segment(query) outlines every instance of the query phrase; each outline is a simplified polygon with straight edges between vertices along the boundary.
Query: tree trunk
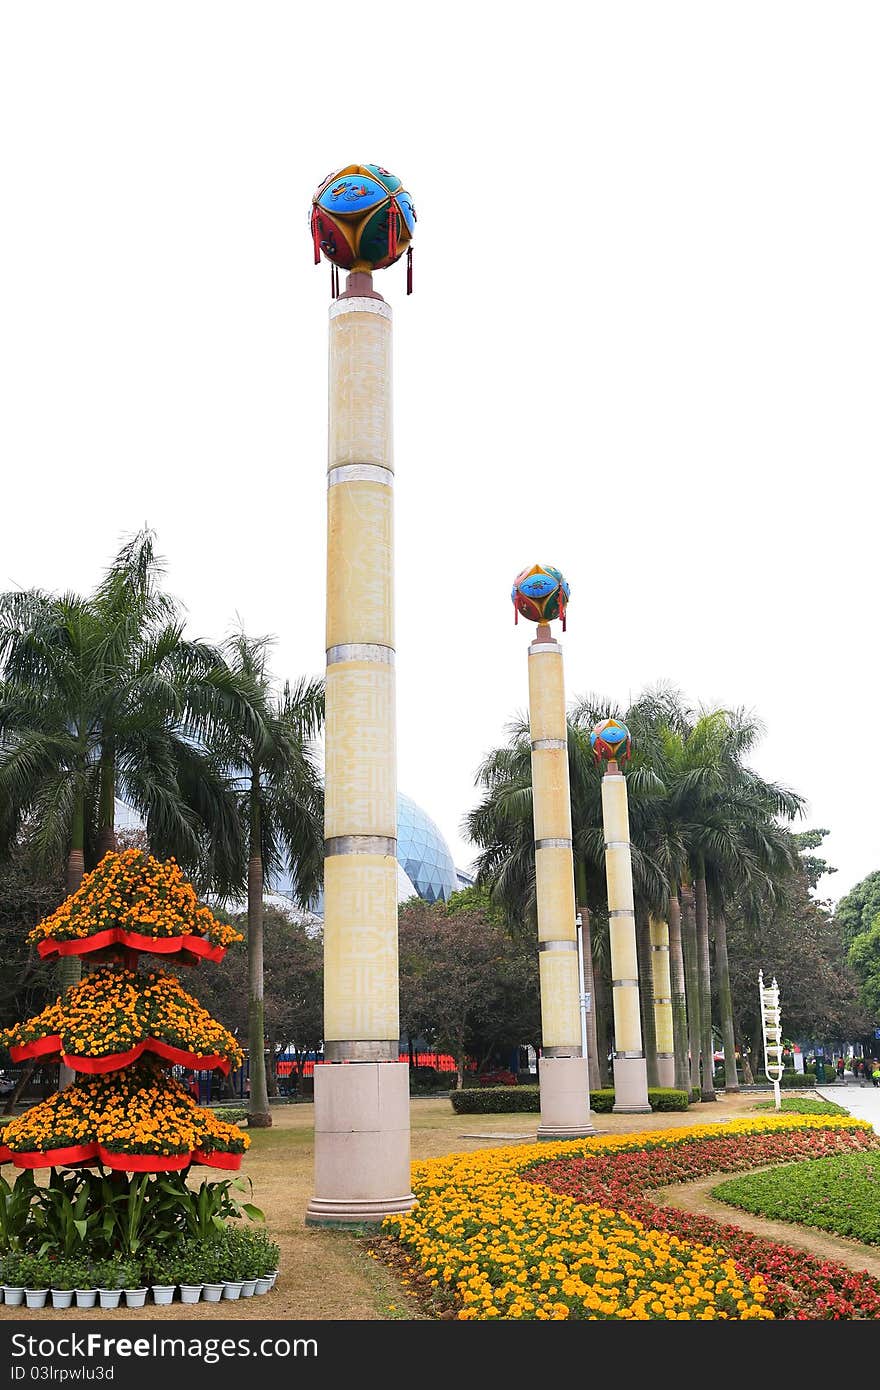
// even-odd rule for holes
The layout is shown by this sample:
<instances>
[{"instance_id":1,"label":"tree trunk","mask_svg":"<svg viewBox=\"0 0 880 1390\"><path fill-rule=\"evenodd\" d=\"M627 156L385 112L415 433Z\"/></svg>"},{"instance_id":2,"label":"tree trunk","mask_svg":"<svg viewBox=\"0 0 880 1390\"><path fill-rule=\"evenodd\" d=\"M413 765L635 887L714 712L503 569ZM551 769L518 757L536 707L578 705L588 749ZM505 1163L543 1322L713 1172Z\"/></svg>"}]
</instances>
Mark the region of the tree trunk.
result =
<instances>
[{"instance_id":1,"label":"tree trunk","mask_svg":"<svg viewBox=\"0 0 880 1390\"><path fill-rule=\"evenodd\" d=\"M99 777L98 831L97 840L97 857L99 862L107 852L115 852L117 847L115 831L115 754L112 743L102 748Z\"/></svg>"},{"instance_id":2,"label":"tree trunk","mask_svg":"<svg viewBox=\"0 0 880 1390\"><path fill-rule=\"evenodd\" d=\"M766 1080L763 1040L763 1028L761 1018L759 1014L756 1018L751 1050L752 1057L756 1059L756 1074L759 1072L765 1075Z\"/></svg>"},{"instance_id":3,"label":"tree trunk","mask_svg":"<svg viewBox=\"0 0 880 1390\"><path fill-rule=\"evenodd\" d=\"M688 1029L681 924L681 908L678 892L670 891L668 913L671 988L675 1063L675 1088L690 1093L690 1076L688 1058Z\"/></svg>"},{"instance_id":4,"label":"tree trunk","mask_svg":"<svg viewBox=\"0 0 880 1390\"><path fill-rule=\"evenodd\" d=\"M700 1064L701 1030L699 973L696 938L696 931L693 890L689 884L682 884L680 893L681 903L681 929L684 964L688 1029L690 1087L701 1091Z\"/></svg>"},{"instance_id":5,"label":"tree trunk","mask_svg":"<svg viewBox=\"0 0 880 1390\"><path fill-rule=\"evenodd\" d=\"M265 1055L264 984L263 957L263 880L258 770L253 770L250 799L250 853L248 869L248 1022L250 1091L248 1125L255 1128L270 1127L272 1122L267 1089Z\"/></svg>"},{"instance_id":6,"label":"tree trunk","mask_svg":"<svg viewBox=\"0 0 880 1390\"><path fill-rule=\"evenodd\" d=\"M695 915L700 993L701 1041L702 1060L701 1083L701 1102L713 1102L717 1099L714 1086L714 1036L712 1026L710 957L708 903L705 875L701 873L695 880Z\"/></svg>"},{"instance_id":7,"label":"tree trunk","mask_svg":"<svg viewBox=\"0 0 880 1390\"><path fill-rule=\"evenodd\" d=\"M637 957L642 1029L646 1067L647 1086L655 1088L659 1086L659 1082L654 1005L654 988L649 920L647 909L640 906L636 912Z\"/></svg>"},{"instance_id":8,"label":"tree trunk","mask_svg":"<svg viewBox=\"0 0 880 1390\"><path fill-rule=\"evenodd\" d=\"M84 874L84 809L81 802L74 815L71 847L68 857L66 869L66 885L68 897L76 892L82 881ZM68 956L60 958L57 970L57 976L59 992L63 1000L70 989L82 979L82 962L79 956ZM64 1089L71 1084L75 1076L74 1070L62 1062L59 1066L59 1090Z\"/></svg>"},{"instance_id":9,"label":"tree trunk","mask_svg":"<svg viewBox=\"0 0 880 1390\"><path fill-rule=\"evenodd\" d=\"M3 1111L3 1115L14 1115L15 1109L29 1082L37 1065L36 1059L31 1059L25 1062L22 1072L13 1090L6 1100Z\"/></svg>"},{"instance_id":10,"label":"tree trunk","mask_svg":"<svg viewBox=\"0 0 880 1390\"><path fill-rule=\"evenodd\" d=\"M608 1060L611 1049L610 1028L611 1012L608 994L608 986L601 961L597 968L594 960L593 969L595 1007L595 1022L597 1041L596 1057L598 1074L599 1089L608 1089L610 1085L609 1066Z\"/></svg>"},{"instance_id":11,"label":"tree trunk","mask_svg":"<svg viewBox=\"0 0 880 1390\"><path fill-rule=\"evenodd\" d=\"M725 1075L725 1090L729 1093L735 1093L740 1089L736 1065L736 1050L726 933L726 921L723 908L718 908L714 916L715 958L718 987L720 1019L723 1040Z\"/></svg>"},{"instance_id":12,"label":"tree trunk","mask_svg":"<svg viewBox=\"0 0 880 1390\"><path fill-rule=\"evenodd\" d=\"M270 1029L268 1032L268 1054L269 1064L267 1070L267 1096L271 1098L278 1095L276 1072L276 1042L274 1030Z\"/></svg>"},{"instance_id":13,"label":"tree trunk","mask_svg":"<svg viewBox=\"0 0 880 1390\"><path fill-rule=\"evenodd\" d=\"M586 902L586 874L583 860L577 859L575 865L576 890L581 903L575 907L581 918L582 946L584 973L584 990L588 997L586 1020L589 1086L591 1090L599 1089L602 1083L599 1061L599 1050L596 1011L597 1004L593 965L591 922L589 909Z\"/></svg>"}]
</instances>

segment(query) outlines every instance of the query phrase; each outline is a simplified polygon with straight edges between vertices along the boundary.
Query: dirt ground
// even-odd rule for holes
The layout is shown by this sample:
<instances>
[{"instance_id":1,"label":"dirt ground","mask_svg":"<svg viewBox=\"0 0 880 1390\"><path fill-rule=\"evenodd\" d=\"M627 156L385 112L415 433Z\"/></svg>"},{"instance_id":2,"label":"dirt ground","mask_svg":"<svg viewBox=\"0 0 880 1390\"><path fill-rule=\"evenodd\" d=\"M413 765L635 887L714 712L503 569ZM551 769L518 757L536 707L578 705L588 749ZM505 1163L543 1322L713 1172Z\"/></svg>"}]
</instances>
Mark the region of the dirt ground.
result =
<instances>
[{"instance_id":1,"label":"dirt ground","mask_svg":"<svg viewBox=\"0 0 880 1390\"><path fill-rule=\"evenodd\" d=\"M410 1320L424 1318L416 1297L404 1280L371 1254L369 1239L349 1232L306 1226L305 1215L314 1179L313 1107L310 1103L273 1106L273 1128L251 1132L252 1144L242 1166L242 1175L253 1182L252 1200L265 1211L268 1229L281 1248L280 1273L273 1291L258 1298L213 1304L146 1306L142 1309L94 1310L30 1310L0 1306L0 1320L106 1319L227 1321L257 1317L284 1320ZM458 1116L447 1097L436 1099L414 1098L411 1103L411 1157L419 1159L535 1140L537 1115ZM766 1222L713 1201L707 1191L720 1180L710 1178L657 1193L658 1199L729 1222L880 1276L880 1253L854 1242L779 1223ZM715 1102L693 1105L687 1113L593 1116L598 1133L619 1133L723 1122L755 1112L755 1103L763 1097L750 1093L719 1097Z\"/></svg>"}]
</instances>

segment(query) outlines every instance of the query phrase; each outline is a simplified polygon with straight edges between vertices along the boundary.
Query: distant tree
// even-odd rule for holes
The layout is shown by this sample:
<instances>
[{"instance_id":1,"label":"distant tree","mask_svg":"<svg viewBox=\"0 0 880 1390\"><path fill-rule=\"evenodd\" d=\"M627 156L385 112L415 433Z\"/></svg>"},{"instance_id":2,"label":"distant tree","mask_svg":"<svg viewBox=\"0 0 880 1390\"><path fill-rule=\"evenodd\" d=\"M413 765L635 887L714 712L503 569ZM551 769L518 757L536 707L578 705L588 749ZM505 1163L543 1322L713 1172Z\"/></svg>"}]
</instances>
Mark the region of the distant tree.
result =
<instances>
[{"instance_id":1,"label":"distant tree","mask_svg":"<svg viewBox=\"0 0 880 1390\"><path fill-rule=\"evenodd\" d=\"M400 907L399 924L401 1023L409 1033L425 1035L438 1050L449 1052L455 1059L458 1089L463 1085L467 1057L474 1056L480 1066L495 1053L529 1043L540 1047L540 1020L536 953L515 941L498 919L497 910L492 910L471 890L464 890L462 895L454 894L448 903L429 904L414 898Z\"/></svg>"},{"instance_id":2,"label":"distant tree","mask_svg":"<svg viewBox=\"0 0 880 1390\"><path fill-rule=\"evenodd\" d=\"M263 905L264 1024L270 1062L271 1094L275 1094L274 1065L282 1051L293 1050L295 1071L301 1077L307 1052L320 1050L323 1025L323 950L321 936L311 934L280 907ZM185 983L190 992L247 1047L249 1034L248 981L248 951L245 942L232 946L220 966L202 962ZM230 914L216 913L243 931L247 926L247 913Z\"/></svg>"},{"instance_id":3,"label":"distant tree","mask_svg":"<svg viewBox=\"0 0 880 1390\"><path fill-rule=\"evenodd\" d=\"M741 1048L747 1043L762 1067L761 1026L758 996L758 970L762 969L767 980L775 975L779 983L784 1031L790 1037L832 1042L860 1038L870 1031L871 1019L859 997L859 980L849 961L835 920L827 906L813 898L811 880L815 868L808 859L788 884L784 900L760 906L738 899L728 914L727 925L730 940L731 982L737 1039Z\"/></svg>"},{"instance_id":4,"label":"distant tree","mask_svg":"<svg viewBox=\"0 0 880 1390\"><path fill-rule=\"evenodd\" d=\"M834 909L834 919L843 940L848 946L858 935L870 931L880 909L880 870L873 872L859 882L845 895L838 901Z\"/></svg>"}]
</instances>

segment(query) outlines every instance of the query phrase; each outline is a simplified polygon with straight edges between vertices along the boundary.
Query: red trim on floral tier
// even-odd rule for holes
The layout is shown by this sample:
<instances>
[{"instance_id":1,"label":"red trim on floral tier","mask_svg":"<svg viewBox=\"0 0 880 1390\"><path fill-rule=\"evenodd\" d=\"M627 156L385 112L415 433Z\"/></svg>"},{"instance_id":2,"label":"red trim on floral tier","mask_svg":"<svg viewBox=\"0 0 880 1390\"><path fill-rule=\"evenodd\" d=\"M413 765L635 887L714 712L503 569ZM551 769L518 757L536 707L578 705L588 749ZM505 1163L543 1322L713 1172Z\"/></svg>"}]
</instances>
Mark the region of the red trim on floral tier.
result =
<instances>
[{"instance_id":1,"label":"red trim on floral tier","mask_svg":"<svg viewBox=\"0 0 880 1390\"><path fill-rule=\"evenodd\" d=\"M0 1164L10 1162L21 1168L30 1169L97 1162L115 1171L148 1173L179 1171L192 1163L235 1171L241 1167L242 1154L194 1150L187 1154L171 1155L125 1155L111 1152L95 1141L86 1144L54 1149L43 1152L16 1153L7 1146L0 1146Z\"/></svg>"},{"instance_id":2,"label":"red trim on floral tier","mask_svg":"<svg viewBox=\"0 0 880 1390\"><path fill-rule=\"evenodd\" d=\"M46 937L38 943L37 950L42 959L54 954L61 956L80 956L117 944L121 944L132 950L160 954L186 953L218 963L225 957L226 948L212 943L202 937L193 935L170 937L156 937L128 931L120 926L105 929L87 937L62 940Z\"/></svg>"},{"instance_id":3,"label":"red trim on floral tier","mask_svg":"<svg viewBox=\"0 0 880 1390\"><path fill-rule=\"evenodd\" d=\"M150 1051L168 1061L196 1070L219 1070L225 1075L229 1075L230 1065L229 1059L213 1054L204 1056L183 1050L153 1037L148 1038L127 1051L96 1057L79 1056L66 1053L62 1049L62 1040L56 1033L30 1043L10 1046L9 1050L12 1060L16 1062L59 1054L63 1062L76 1071L88 1074L101 1074L126 1068L139 1058L145 1051Z\"/></svg>"}]
</instances>

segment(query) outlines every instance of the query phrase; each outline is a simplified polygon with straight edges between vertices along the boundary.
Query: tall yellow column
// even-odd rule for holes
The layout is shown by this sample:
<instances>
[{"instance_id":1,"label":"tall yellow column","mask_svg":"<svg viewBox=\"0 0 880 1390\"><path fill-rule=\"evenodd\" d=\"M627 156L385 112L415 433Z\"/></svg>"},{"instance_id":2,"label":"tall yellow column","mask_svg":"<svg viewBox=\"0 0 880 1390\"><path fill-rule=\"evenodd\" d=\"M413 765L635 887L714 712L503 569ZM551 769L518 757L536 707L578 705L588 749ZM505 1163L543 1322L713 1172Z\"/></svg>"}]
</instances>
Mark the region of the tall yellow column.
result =
<instances>
[{"instance_id":1,"label":"tall yellow column","mask_svg":"<svg viewBox=\"0 0 880 1390\"><path fill-rule=\"evenodd\" d=\"M552 637L549 622L539 622L536 636L529 646L528 665L533 811L542 1035L541 1055L538 1064L541 1114L538 1139L574 1138L596 1132L590 1114L588 1061L582 1049L582 1039L566 715L562 648ZM558 577L558 572L544 566L519 576L524 591L518 611L528 613L529 581L542 588L542 576ZM546 595L542 614L547 614Z\"/></svg>"},{"instance_id":2,"label":"tall yellow column","mask_svg":"<svg viewBox=\"0 0 880 1390\"><path fill-rule=\"evenodd\" d=\"M410 1178L409 1067L399 1060L396 729L393 588L392 312L374 288L368 261L358 262L330 307L329 369L325 727L324 986L324 1059L315 1069L315 1191L305 1215L310 1224L378 1224L387 1215L413 1206ZM326 182L315 198L312 223L316 248L335 264L349 264L347 241L389 249L388 219L404 226L393 192L400 182L377 166L352 166ZM365 196L378 211L351 212ZM369 230L386 209L379 233Z\"/></svg>"},{"instance_id":3,"label":"tall yellow column","mask_svg":"<svg viewBox=\"0 0 880 1390\"><path fill-rule=\"evenodd\" d=\"M629 735L626 726L615 720L606 720L597 725L590 736L594 752L600 758L607 757L608 761L601 788L602 799L613 999L614 1033L613 1065L615 1100L613 1111L619 1113L649 1113L646 1066L641 1031L637 954L626 782L618 767L616 755L624 748L628 757Z\"/></svg>"},{"instance_id":4,"label":"tall yellow column","mask_svg":"<svg viewBox=\"0 0 880 1390\"><path fill-rule=\"evenodd\" d=\"M668 922L651 915L649 922L649 929L651 948L651 961L654 997L654 1013L659 1085L673 1088L675 1079L674 1043L669 938Z\"/></svg>"}]
</instances>

